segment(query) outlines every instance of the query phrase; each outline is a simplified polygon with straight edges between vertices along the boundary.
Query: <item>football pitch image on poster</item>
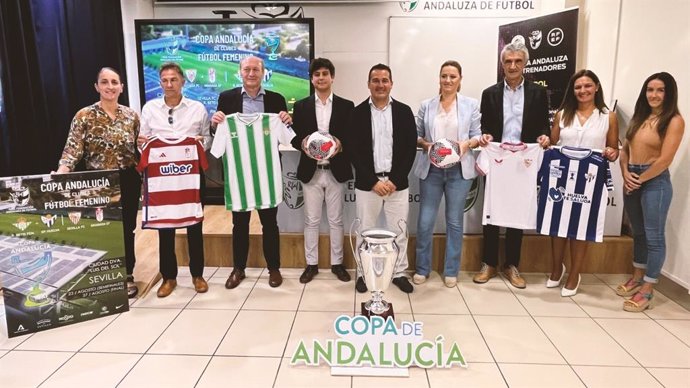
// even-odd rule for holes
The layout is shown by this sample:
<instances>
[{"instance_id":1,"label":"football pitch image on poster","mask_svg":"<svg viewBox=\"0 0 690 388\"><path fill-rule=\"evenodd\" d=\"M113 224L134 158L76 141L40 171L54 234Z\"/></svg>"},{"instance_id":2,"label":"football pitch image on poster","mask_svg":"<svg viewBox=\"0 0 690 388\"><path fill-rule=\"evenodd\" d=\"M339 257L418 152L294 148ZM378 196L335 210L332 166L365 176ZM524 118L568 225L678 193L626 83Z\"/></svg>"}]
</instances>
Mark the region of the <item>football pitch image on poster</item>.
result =
<instances>
[{"instance_id":1,"label":"football pitch image on poster","mask_svg":"<svg viewBox=\"0 0 690 388\"><path fill-rule=\"evenodd\" d=\"M263 88L283 94L291 111L294 102L309 95L311 88L308 70L309 63L313 56L313 19L239 20L136 20L136 27L141 99L142 103L163 96L159 80L159 71L162 63L175 62L183 69L185 81L183 93L186 97L202 102L211 115L216 110L218 95L222 92L242 85L239 69L240 60L251 55L262 58L265 65Z\"/></svg>"},{"instance_id":2,"label":"football pitch image on poster","mask_svg":"<svg viewBox=\"0 0 690 388\"><path fill-rule=\"evenodd\" d=\"M4 305L9 337L21 335L92 319L128 310L120 201L119 174L115 171L95 171L78 173L0 178L0 285L3 290Z\"/></svg>"}]
</instances>

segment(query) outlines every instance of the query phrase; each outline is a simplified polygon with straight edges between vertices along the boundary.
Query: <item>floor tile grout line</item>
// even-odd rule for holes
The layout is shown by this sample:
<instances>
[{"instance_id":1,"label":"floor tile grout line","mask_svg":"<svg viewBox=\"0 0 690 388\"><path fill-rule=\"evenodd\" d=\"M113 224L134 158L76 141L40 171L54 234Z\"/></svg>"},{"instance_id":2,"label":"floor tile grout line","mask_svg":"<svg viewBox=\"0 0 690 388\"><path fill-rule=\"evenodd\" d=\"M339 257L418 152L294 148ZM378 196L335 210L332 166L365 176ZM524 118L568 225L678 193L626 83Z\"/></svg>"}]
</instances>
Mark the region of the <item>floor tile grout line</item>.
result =
<instances>
[{"instance_id":1,"label":"floor tile grout line","mask_svg":"<svg viewBox=\"0 0 690 388\"><path fill-rule=\"evenodd\" d=\"M73 354L63 363L45 378L37 387L39 387L42 385L54 375L71 360L83 349L99 335L108 327L114 322L122 316L123 313L118 313L118 316L114 318L109 322L100 330L95 334L84 344L80 348L73 352Z\"/></svg>"},{"instance_id":2,"label":"floor tile grout line","mask_svg":"<svg viewBox=\"0 0 690 388\"><path fill-rule=\"evenodd\" d=\"M458 284L457 286L461 297L463 302L467 307L473 322L483 341L493 360L493 365L496 366L505 384L509 387L506 376L504 375L502 370L498 367L498 363L494 354L494 353L488 343L485 336L476 320L475 314L472 314L470 307L460 289Z\"/></svg>"},{"instance_id":3,"label":"floor tile grout line","mask_svg":"<svg viewBox=\"0 0 690 388\"><path fill-rule=\"evenodd\" d=\"M272 386L275 387L277 380L287 348L290 341L291 335L294 328L295 323L297 315L299 311L299 307L306 291L306 284L303 284L302 289L298 303L293 318L284 347L283 351L281 355Z\"/></svg>"},{"instance_id":4,"label":"floor tile grout line","mask_svg":"<svg viewBox=\"0 0 690 388\"><path fill-rule=\"evenodd\" d=\"M650 317L652 321L662 328L664 330L683 344L687 347L690 348L690 344L687 343L682 339L676 335L667 328L660 323L655 319Z\"/></svg>"},{"instance_id":5,"label":"floor tile grout line","mask_svg":"<svg viewBox=\"0 0 690 388\"><path fill-rule=\"evenodd\" d=\"M529 317L539 329L553 347L558 353L560 357L564 360L570 369L581 382L585 387L586 385L582 378L577 373L572 366L567 358L563 354L546 332L532 314L527 308L521 300L517 296L516 292L512 288L508 287L520 304L527 312ZM571 297L568 298L573 301ZM499 367L500 370L500 364Z\"/></svg>"}]
</instances>

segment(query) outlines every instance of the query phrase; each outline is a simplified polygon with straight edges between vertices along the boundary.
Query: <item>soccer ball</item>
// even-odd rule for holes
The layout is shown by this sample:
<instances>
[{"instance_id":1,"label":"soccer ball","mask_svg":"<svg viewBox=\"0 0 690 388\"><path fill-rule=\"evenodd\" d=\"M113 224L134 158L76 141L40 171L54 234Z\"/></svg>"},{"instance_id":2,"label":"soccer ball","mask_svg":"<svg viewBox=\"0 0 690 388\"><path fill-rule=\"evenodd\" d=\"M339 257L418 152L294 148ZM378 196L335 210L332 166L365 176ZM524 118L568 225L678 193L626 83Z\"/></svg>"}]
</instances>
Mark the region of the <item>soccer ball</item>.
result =
<instances>
[{"instance_id":1,"label":"soccer ball","mask_svg":"<svg viewBox=\"0 0 690 388\"><path fill-rule=\"evenodd\" d=\"M322 132L315 132L308 136L305 146L305 152L311 157L317 160L326 160L332 157L336 150L336 138L328 133Z\"/></svg>"},{"instance_id":2,"label":"soccer ball","mask_svg":"<svg viewBox=\"0 0 690 388\"><path fill-rule=\"evenodd\" d=\"M432 164L438 168L445 169L452 167L458 164L460 160L460 151L458 145L454 142L447 139L440 139L432 145L429 151L429 158Z\"/></svg>"}]
</instances>

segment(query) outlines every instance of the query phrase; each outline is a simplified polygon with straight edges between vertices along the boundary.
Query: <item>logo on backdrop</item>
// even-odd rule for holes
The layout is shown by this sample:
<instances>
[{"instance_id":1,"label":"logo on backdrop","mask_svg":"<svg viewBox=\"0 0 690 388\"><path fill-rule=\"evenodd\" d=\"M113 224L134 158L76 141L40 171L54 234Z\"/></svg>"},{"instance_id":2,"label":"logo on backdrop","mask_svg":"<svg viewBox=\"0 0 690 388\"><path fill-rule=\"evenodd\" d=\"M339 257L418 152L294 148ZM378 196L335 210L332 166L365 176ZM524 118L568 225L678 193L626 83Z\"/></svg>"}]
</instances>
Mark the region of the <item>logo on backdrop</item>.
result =
<instances>
[{"instance_id":1,"label":"logo on backdrop","mask_svg":"<svg viewBox=\"0 0 690 388\"><path fill-rule=\"evenodd\" d=\"M564 33L562 29L558 28L553 28L553 29L549 31L547 38L550 45L555 47L561 44L564 38Z\"/></svg>"},{"instance_id":2,"label":"logo on backdrop","mask_svg":"<svg viewBox=\"0 0 690 388\"><path fill-rule=\"evenodd\" d=\"M301 208L304 204L304 198L302 184L297 177L296 172L287 172L284 180L283 181L283 200L287 206L291 209L297 209Z\"/></svg>"},{"instance_id":3,"label":"logo on backdrop","mask_svg":"<svg viewBox=\"0 0 690 388\"><path fill-rule=\"evenodd\" d=\"M530 47L534 50L538 49L542 42L542 31L540 30L535 30L530 33L529 38Z\"/></svg>"},{"instance_id":4,"label":"logo on backdrop","mask_svg":"<svg viewBox=\"0 0 690 388\"><path fill-rule=\"evenodd\" d=\"M403 11L403 12L407 13L411 12L415 10L419 2L420 1L402 1L398 3Z\"/></svg>"}]
</instances>

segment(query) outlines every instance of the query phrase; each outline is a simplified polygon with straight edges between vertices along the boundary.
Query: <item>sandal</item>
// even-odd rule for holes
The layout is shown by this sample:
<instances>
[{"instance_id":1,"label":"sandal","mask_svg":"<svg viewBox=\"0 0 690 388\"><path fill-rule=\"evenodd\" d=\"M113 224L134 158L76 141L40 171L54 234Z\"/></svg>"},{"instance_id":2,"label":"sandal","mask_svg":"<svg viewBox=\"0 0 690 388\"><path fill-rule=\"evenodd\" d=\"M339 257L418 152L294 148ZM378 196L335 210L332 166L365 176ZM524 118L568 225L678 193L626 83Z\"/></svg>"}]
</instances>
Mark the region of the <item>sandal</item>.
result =
<instances>
[{"instance_id":1,"label":"sandal","mask_svg":"<svg viewBox=\"0 0 690 388\"><path fill-rule=\"evenodd\" d=\"M643 279L636 280L632 278L625 283L618 285L616 289L616 294L623 297L630 296L634 295L641 287L643 283Z\"/></svg>"},{"instance_id":2,"label":"sandal","mask_svg":"<svg viewBox=\"0 0 690 388\"><path fill-rule=\"evenodd\" d=\"M633 301L634 297L630 299L624 301L623 310L630 312L641 312L647 309L651 309L654 307L652 301L653 297L653 293L639 293L644 298L637 302Z\"/></svg>"}]
</instances>

